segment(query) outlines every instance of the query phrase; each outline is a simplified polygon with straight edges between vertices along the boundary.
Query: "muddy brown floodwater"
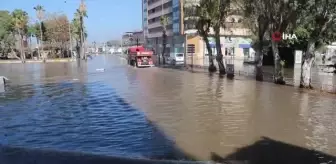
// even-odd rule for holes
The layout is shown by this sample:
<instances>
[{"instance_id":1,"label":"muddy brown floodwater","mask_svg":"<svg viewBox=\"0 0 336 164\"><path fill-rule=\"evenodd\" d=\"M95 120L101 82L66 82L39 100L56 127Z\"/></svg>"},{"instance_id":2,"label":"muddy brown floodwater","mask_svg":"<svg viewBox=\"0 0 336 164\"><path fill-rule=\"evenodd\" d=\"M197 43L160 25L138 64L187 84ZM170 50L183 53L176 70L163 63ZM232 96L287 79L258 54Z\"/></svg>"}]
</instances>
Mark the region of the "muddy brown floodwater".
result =
<instances>
[{"instance_id":1,"label":"muddy brown floodwater","mask_svg":"<svg viewBox=\"0 0 336 164\"><path fill-rule=\"evenodd\" d=\"M155 68L137 69L127 66L123 59L113 56L98 56L86 63L58 63L36 64L6 64L0 65L1 74L12 80L6 88L6 92L0 94L0 144L28 147L50 148L61 150L80 151L107 155L136 156L152 158L183 158L176 155L177 149L190 157L200 160L212 159L214 154L224 157L236 152L240 148L246 147L266 137L275 141L297 146L306 149L312 149L336 156L336 97L332 95L322 96L317 94L302 92L287 86L281 86L249 80L230 80L201 73L192 73L178 70Z\"/></svg>"}]
</instances>

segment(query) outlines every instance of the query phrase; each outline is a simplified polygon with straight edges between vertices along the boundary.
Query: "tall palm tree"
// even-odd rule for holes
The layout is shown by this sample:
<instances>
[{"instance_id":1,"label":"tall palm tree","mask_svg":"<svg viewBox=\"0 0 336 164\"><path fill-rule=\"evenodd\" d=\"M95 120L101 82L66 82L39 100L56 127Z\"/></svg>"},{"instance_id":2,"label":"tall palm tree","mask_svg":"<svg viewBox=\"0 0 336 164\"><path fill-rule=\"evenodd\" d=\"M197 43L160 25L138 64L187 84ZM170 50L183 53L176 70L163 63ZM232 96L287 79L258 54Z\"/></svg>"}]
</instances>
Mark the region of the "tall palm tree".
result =
<instances>
[{"instance_id":1,"label":"tall palm tree","mask_svg":"<svg viewBox=\"0 0 336 164\"><path fill-rule=\"evenodd\" d=\"M81 54L80 53L81 49L81 36L82 32L81 27L80 20L79 16L80 17L79 11L78 10L75 14L75 16L73 20L72 19L71 28L71 34L73 39L75 40L76 44L76 50L77 54ZM84 28L84 38L87 38L87 33L85 27ZM79 55L76 57L80 58L80 56Z\"/></svg>"},{"instance_id":2,"label":"tall palm tree","mask_svg":"<svg viewBox=\"0 0 336 164\"><path fill-rule=\"evenodd\" d=\"M81 3L79 9L77 9L77 13L79 14L80 27L81 35L80 34L81 38L81 55L82 59L86 60L87 59L84 51L85 36L83 35L85 35L84 28L84 18L87 17L87 11L86 6L84 2L84 0L81 0Z\"/></svg>"},{"instance_id":3,"label":"tall palm tree","mask_svg":"<svg viewBox=\"0 0 336 164\"><path fill-rule=\"evenodd\" d=\"M26 35L24 34L26 27L27 29L28 19L28 13L20 9L15 9L12 13L12 21L16 30L17 33L19 37L20 43L20 55L22 62L25 62L25 54L23 48L23 37Z\"/></svg>"},{"instance_id":4,"label":"tall palm tree","mask_svg":"<svg viewBox=\"0 0 336 164\"><path fill-rule=\"evenodd\" d=\"M32 37L36 36L36 32L35 25L29 25L28 29L27 30L27 36L29 39L29 49L32 50Z\"/></svg>"},{"instance_id":5,"label":"tall palm tree","mask_svg":"<svg viewBox=\"0 0 336 164\"><path fill-rule=\"evenodd\" d=\"M163 64L165 64L165 54L167 42L167 26L169 22L169 17L165 16L163 16L160 18L160 22L162 26L162 56ZM160 64L160 61L159 62Z\"/></svg>"},{"instance_id":6,"label":"tall palm tree","mask_svg":"<svg viewBox=\"0 0 336 164\"><path fill-rule=\"evenodd\" d=\"M83 7L81 8L76 10L74 18L72 22L72 27L73 29L71 30L75 40L76 40L76 47L79 47L78 53L82 55L78 56L83 59L85 59L84 52L84 42L86 37L87 39L87 33L85 29L84 22L83 24L84 17L87 17L87 13L85 7Z\"/></svg>"},{"instance_id":7,"label":"tall palm tree","mask_svg":"<svg viewBox=\"0 0 336 164\"><path fill-rule=\"evenodd\" d=\"M44 6L38 5L35 7L34 8L35 12L36 10L36 15L39 20L40 24L39 22L40 28L40 46L38 46L38 47L42 46L41 47L43 53L43 34L42 23L44 16L45 11L43 7ZM38 51L39 56L41 55L40 51L39 53ZM39 47L38 50L39 52Z\"/></svg>"}]
</instances>

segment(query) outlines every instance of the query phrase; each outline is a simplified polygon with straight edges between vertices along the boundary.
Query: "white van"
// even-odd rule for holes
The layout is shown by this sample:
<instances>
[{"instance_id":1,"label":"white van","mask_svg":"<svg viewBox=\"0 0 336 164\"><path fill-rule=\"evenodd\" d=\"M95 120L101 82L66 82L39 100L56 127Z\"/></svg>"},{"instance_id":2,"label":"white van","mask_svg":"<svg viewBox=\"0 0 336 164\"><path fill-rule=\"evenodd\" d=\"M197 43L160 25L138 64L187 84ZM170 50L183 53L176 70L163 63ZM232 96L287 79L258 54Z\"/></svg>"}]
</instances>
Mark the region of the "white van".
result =
<instances>
[{"instance_id":1,"label":"white van","mask_svg":"<svg viewBox=\"0 0 336 164\"><path fill-rule=\"evenodd\" d=\"M168 64L184 64L184 53L170 53L170 57L166 60L168 60Z\"/></svg>"}]
</instances>

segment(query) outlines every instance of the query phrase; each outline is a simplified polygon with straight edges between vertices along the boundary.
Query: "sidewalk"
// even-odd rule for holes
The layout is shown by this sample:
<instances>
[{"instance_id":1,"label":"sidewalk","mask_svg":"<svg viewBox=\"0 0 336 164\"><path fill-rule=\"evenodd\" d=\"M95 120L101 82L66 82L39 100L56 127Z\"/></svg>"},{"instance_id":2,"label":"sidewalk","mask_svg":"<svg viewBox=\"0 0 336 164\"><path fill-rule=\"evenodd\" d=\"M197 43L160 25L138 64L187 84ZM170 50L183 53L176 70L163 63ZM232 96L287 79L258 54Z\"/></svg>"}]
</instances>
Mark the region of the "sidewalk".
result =
<instances>
[{"instance_id":1,"label":"sidewalk","mask_svg":"<svg viewBox=\"0 0 336 164\"><path fill-rule=\"evenodd\" d=\"M59 62L70 62L74 61L73 59L69 58L61 58L57 59L46 59L46 63ZM23 62L19 60L0 60L0 64L18 64ZM43 63L43 60L36 60L30 59L25 61L27 63Z\"/></svg>"},{"instance_id":2,"label":"sidewalk","mask_svg":"<svg viewBox=\"0 0 336 164\"><path fill-rule=\"evenodd\" d=\"M174 69L184 71L188 71L192 73L209 73L207 67L208 69L208 66L200 65L194 65L188 64L186 68L184 65L175 66L173 65L169 65L165 64L167 65L160 65L156 67L167 69ZM320 79L313 79L312 84L315 89L313 91L325 92L327 93L336 94L336 86L335 84L331 84L325 81L321 81ZM236 69L236 65L234 73L235 77L234 79L241 80L255 80L255 74L254 70L248 70L248 68L242 69ZM298 87L299 82L299 73L293 70L292 71L292 72L288 71L285 73L285 77L286 85L289 86L294 87ZM264 81L262 82L268 82L273 83L273 74L272 69L264 69ZM219 71L217 71L213 74L215 74L219 75ZM251 65L247 64L246 64L247 67ZM216 67L218 68L217 64L216 62Z\"/></svg>"}]
</instances>

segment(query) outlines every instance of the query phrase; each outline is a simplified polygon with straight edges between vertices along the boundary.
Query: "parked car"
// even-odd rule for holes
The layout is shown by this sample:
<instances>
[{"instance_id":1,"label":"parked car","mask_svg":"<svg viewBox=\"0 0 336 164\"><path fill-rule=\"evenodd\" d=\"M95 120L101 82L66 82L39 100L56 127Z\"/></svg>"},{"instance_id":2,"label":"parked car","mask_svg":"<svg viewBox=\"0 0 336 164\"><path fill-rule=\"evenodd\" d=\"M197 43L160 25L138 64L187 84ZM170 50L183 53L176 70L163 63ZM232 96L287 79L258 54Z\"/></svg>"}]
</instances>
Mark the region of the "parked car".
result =
<instances>
[{"instance_id":1,"label":"parked car","mask_svg":"<svg viewBox=\"0 0 336 164\"><path fill-rule=\"evenodd\" d=\"M177 64L184 64L184 54L182 53L171 53L169 57L167 59L167 63L170 64L174 65Z\"/></svg>"}]
</instances>

